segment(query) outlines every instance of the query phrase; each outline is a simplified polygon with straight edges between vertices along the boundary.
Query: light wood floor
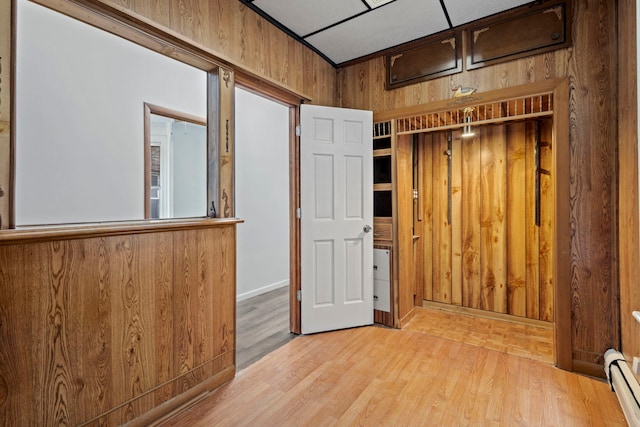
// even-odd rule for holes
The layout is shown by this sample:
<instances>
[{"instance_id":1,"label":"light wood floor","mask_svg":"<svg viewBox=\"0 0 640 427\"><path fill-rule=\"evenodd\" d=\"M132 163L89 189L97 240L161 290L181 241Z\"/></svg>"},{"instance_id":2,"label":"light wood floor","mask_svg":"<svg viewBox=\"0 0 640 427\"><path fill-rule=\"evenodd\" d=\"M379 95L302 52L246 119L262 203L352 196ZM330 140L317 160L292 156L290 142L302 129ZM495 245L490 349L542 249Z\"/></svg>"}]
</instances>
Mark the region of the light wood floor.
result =
<instances>
[{"instance_id":1,"label":"light wood floor","mask_svg":"<svg viewBox=\"0 0 640 427\"><path fill-rule=\"evenodd\" d=\"M530 359L536 360L550 364L554 364L553 347L553 329L551 324L545 325L542 321L538 324L516 323L517 319L511 321L471 315L441 309L425 308L416 308L415 315L404 329L419 332L501 352Z\"/></svg>"},{"instance_id":2,"label":"light wood floor","mask_svg":"<svg viewBox=\"0 0 640 427\"><path fill-rule=\"evenodd\" d=\"M289 333L289 287L282 287L260 295L241 301L237 304L236 331L236 369L240 371L261 358L295 338L296 335Z\"/></svg>"},{"instance_id":3,"label":"light wood floor","mask_svg":"<svg viewBox=\"0 0 640 427\"><path fill-rule=\"evenodd\" d=\"M473 342L456 341L457 337L479 334L488 327L484 322L471 322L465 326L446 318L432 322L451 329L453 339L424 332L429 328L420 324L432 321L428 311L420 310L406 330L399 330L377 327L366 327L298 337L240 372L234 380L214 392L194 406L164 423L173 426L322 426L343 425L388 426L626 426L617 398L606 382L560 370L549 363L524 355L509 354L509 344L499 349L490 349ZM472 328L467 335L461 328ZM506 340L513 336L504 331Z\"/></svg>"}]
</instances>

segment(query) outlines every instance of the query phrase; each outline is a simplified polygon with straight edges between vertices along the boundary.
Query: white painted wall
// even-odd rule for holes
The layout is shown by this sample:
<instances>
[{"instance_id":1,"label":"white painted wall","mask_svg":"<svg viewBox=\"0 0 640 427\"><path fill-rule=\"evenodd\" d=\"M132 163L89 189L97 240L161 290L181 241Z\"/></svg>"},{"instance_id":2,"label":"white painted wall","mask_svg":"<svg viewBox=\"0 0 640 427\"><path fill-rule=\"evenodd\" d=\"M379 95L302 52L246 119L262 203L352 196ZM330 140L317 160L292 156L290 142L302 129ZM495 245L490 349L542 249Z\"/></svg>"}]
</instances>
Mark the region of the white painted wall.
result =
<instances>
[{"instance_id":1,"label":"white painted wall","mask_svg":"<svg viewBox=\"0 0 640 427\"><path fill-rule=\"evenodd\" d=\"M191 217L207 215L207 165L206 156L200 155L207 152L206 141L206 126L183 122L173 122L171 136L171 147L173 152L171 176L173 180L173 217Z\"/></svg>"},{"instance_id":2,"label":"white painted wall","mask_svg":"<svg viewBox=\"0 0 640 427\"><path fill-rule=\"evenodd\" d=\"M143 101L206 118L206 73L156 53L25 0L18 0L17 15L16 126L16 188L15 197L16 221L17 225L142 219L144 215Z\"/></svg>"},{"instance_id":3,"label":"white painted wall","mask_svg":"<svg viewBox=\"0 0 640 427\"><path fill-rule=\"evenodd\" d=\"M241 89L236 89L236 133L236 215L246 222L238 226L237 237L237 292L239 301L289 284L289 125L288 108L276 103Z\"/></svg>"}]
</instances>

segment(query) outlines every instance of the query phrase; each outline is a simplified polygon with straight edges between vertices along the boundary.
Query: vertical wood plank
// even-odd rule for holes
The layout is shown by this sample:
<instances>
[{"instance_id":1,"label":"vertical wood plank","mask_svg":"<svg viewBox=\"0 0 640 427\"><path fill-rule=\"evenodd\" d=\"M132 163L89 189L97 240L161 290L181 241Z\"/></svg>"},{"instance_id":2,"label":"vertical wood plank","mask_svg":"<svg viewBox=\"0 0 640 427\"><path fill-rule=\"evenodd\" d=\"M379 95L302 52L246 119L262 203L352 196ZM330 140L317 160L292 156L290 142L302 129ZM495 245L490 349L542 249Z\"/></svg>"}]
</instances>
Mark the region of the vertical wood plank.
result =
<instances>
[{"instance_id":1,"label":"vertical wood plank","mask_svg":"<svg viewBox=\"0 0 640 427\"><path fill-rule=\"evenodd\" d=\"M212 344L210 358L235 350L236 322L236 232L235 228L228 227L224 228L207 230L205 237L206 241L210 242L206 256L212 268L207 280L212 291L212 296L215 301L215 307L209 315L212 320Z\"/></svg>"},{"instance_id":2,"label":"vertical wood plank","mask_svg":"<svg viewBox=\"0 0 640 427\"><path fill-rule=\"evenodd\" d=\"M463 306L478 309L482 308L481 289L481 208L482 201L481 192L481 147L479 135L467 140L462 146L462 186L464 194L462 201L462 272Z\"/></svg>"},{"instance_id":3,"label":"vertical wood plank","mask_svg":"<svg viewBox=\"0 0 640 427\"><path fill-rule=\"evenodd\" d=\"M505 313L507 304L506 267L506 191L505 183L506 171L506 131L505 124L482 128L481 143L482 154L481 159L481 195L482 199L481 212L481 242L482 308L486 310Z\"/></svg>"},{"instance_id":4,"label":"vertical wood plank","mask_svg":"<svg viewBox=\"0 0 640 427\"><path fill-rule=\"evenodd\" d=\"M463 196L462 187L462 154L461 149L463 141L461 140L460 131L456 131L452 140L451 166L452 164L451 201L451 214L452 218L451 225L451 303L455 305L462 305L462 201Z\"/></svg>"},{"instance_id":5,"label":"vertical wood plank","mask_svg":"<svg viewBox=\"0 0 640 427\"><path fill-rule=\"evenodd\" d=\"M74 376L77 366L73 366L74 358L71 357L77 343L71 334L70 315L73 287L73 282L77 280L83 257L82 251L69 241L59 241L31 246L34 264L42 266L38 271L38 280L43 286L38 315L39 324L34 338L38 341L37 362L34 378L39 387L36 407L40 425L67 425L79 423L73 408L76 396Z\"/></svg>"},{"instance_id":6,"label":"vertical wood plank","mask_svg":"<svg viewBox=\"0 0 640 427\"><path fill-rule=\"evenodd\" d=\"M539 247L539 282L540 320L554 322L554 291L555 285L553 277L553 270L554 248L553 242L555 229L554 212L555 207L554 178L553 174L542 174L540 178L540 193L541 201L540 208ZM542 120L540 124L541 153L541 168L548 171L552 171L552 157L553 143L552 122Z\"/></svg>"},{"instance_id":7,"label":"vertical wood plank","mask_svg":"<svg viewBox=\"0 0 640 427\"><path fill-rule=\"evenodd\" d=\"M394 269L397 264L398 290L398 319L401 326L404 319L411 315L415 306L415 269L413 261L413 230L412 163L412 135L402 135L397 138L395 155L397 160L396 179L394 186L397 196L397 234L397 257L394 256Z\"/></svg>"},{"instance_id":8,"label":"vertical wood plank","mask_svg":"<svg viewBox=\"0 0 640 427\"><path fill-rule=\"evenodd\" d=\"M507 313L518 316L526 316L526 299L527 295L526 288L528 284L526 280L527 263L526 254L527 237L525 220L526 216L526 183L525 176L526 172L525 151L525 122L520 122L507 125L506 129L507 135L507 166L506 183L507 197L506 201L507 215L506 219L507 273Z\"/></svg>"},{"instance_id":9,"label":"vertical wood plank","mask_svg":"<svg viewBox=\"0 0 640 427\"><path fill-rule=\"evenodd\" d=\"M113 309L120 294L117 284L119 276L114 260L115 256L113 247L106 238L97 238L93 245L87 245L87 260L94 265L93 275L95 280L87 281L86 285L77 290L77 300L73 312L78 321L76 333L80 334L79 345L75 351L74 358L83 358L86 363L80 364L77 368L79 377L83 378L84 385L83 396L78 402L78 409L84 416L85 421L106 412L117 403L114 385L118 378L115 374L114 355L112 351L112 338L114 334L112 322Z\"/></svg>"},{"instance_id":10,"label":"vertical wood plank","mask_svg":"<svg viewBox=\"0 0 640 427\"><path fill-rule=\"evenodd\" d=\"M112 332L112 356L114 361L113 374L116 379L116 386L112 392L119 403L138 397L155 385L155 372L149 368L155 365L153 326L154 290L149 278L153 276L155 266L147 264L148 256L143 254L143 247L147 252L156 243L151 235L133 235L108 239L114 257L113 264L115 276L114 310L111 320L113 325ZM132 417L145 411L138 400L130 403Z\"/></svg>"},{"instance_id":11,"label":"vertical wood plank","mask_svg":"<svg viewBox=\"0 0 640 427\"><path fill-rule=\"evenodd\" d=\"M173 277L174 287L174 301L173 314L175 321L174 360L173 371L178 375L182 375L181 384L176 385L180 388L177 392L184 392L198 383L198 378L193 378L190 374L196 366L196 359L197 343L195 318L197 314L197 306L199 274L198 267L199 258L198 254L199 250L197 243L197 231L190 230L174 235L174 273Z\"/></svg>"},{"instance_id":12,"label":"vertical wood plank","mask_svg":"<svg viewBox=\"0 0 640 427\"><path fill-rule=\"evenodd\" d=\"M25 411L24 396L36 396L37 386L33 380L36 375L34 367L38 356L31 346L37 342L35 335L37 331L36 313L40 311L37 303L38 289L29 282L29 275L25 273L25 266L21 261L27 254L25 247L21 245L0 247L0 343L0 397L0 418L8 425L28 425L34 421L29 411Z\"/></svg>"},{"instance_id":13,"label":"vertical wood plank","mask_svg":"<svg viewBox=\"0 0 640 427\"><path fill-rule=\"evenodd\" d=\"M433 231L433 300L437 302L451 303L451 227L448 221L448 158L447 154L448 146L447 136L448 132L439 132L434 134L433 153L433 213L434 224Z\"/></svg>"},{"instance_id":14,"label":"vertical wood plank","mask_svg":"<svg viewBox=\"0 0 640 427\"><path fill-rule=\"evenodd\" d=\"M433 133L418 135L419 150L422 164L422 179L423 181L421 199L422 197L423 233L422 238L423 252L423 296L425 300L433 301Z\"/></svg>"},{"instance_id":15,"label":"vertical wood plank","mask_svg":"<svg viewBox=\"0 0 640 427\"><path fill-rule=\"evenodd\" d=\"M526 265L526 317L533 319L540 319L540 279L539 260L540 256L539 249L539 228L535 222L535 213L536 205L535 201L536 183L536 163L535 154L536 146L535 123L531 122L527 122L525 132L525 162L526 166L525 175L525 209L526 243L525 247Z\"/></svg>"}]
</instances>

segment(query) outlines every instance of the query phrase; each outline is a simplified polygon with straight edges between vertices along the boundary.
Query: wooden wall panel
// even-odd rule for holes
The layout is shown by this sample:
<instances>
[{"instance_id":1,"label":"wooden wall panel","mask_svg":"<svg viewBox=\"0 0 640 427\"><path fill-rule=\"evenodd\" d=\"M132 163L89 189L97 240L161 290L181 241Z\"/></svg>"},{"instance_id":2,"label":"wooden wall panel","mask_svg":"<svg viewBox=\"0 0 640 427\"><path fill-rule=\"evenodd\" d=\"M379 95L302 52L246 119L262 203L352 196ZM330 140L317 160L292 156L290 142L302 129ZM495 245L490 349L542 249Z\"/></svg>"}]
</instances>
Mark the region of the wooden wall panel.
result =
<instances>
[{"instance_id":1,"label":"wooden wall panel","mask_svg":"<svg viewBox=\"0 0 640 427\"><path fill-rule=\"evenodd\" d=\"M525 225L525 237L528 243L525 248L526 266L526 275L525 279L527 284L526 293L526 311L525 316L529 318L536 319L540 319L540 279L539 228L536 224L535 200L536 184L536 170L535 147L536 130L535 126L530 125L525 127L524 131L525 145L525 181L524 186L526 210L524 215ZM553 210L549 218L553 220Z\"/></svg>"},{"instance_id":2,"label":"wooden wall panel","mask_svg":"<svg viewBox=\"0 0 640 427\"><path fill-rule=\"evenodd\" d=\"M432 177L430 181L432 188L432 203L434 224L432 238L433 250L432 248L433 267L432 276L433 300L437 302L451 303L451 277L452 273L451 256L451 225L448 218L448 158L447 154L448 146L448 133L436 133L434 137L432 148Z\"/></svg>"},{"instance_id":3,"label":"wooden wall panel","mask_svg":"<svg viewBox=\"0 0 640 427\"><path fill-rule=\"evenodd\" d=\"M549 253L539 253L540 235L552 237L552 232L538 231L547 225L552 228L553 220L553 191L549 176L541 188L542 224L539 228L535 221L535 162L528 161L534 158L537 121L483 126L475 129L477 136L461 140L459 131L454 132L452 148L452 201L451 224L447 223L447 194L446 181L448 172L442 144L449 132L436 132L417 139L427 163L442 163L446 166L433 168L425 175L423 188L431 189L431 202L437 215L421 227L421 238L432 241L432 254L423 260L432 276L424 278L426 300L541 320L540 312L550 315L542 320L553 321L553 301L541 294L547 291L547 276L538 274L549 269ZM439 295L444 289L451 292L451 300L445 300ZM541 165L543 169L551 154L548 146ZM461 254L461 262L454 262L457 252ZM535 305L536 310L527 310L528 303ZM436 191L442 194L437 197L432 195Z\"/></svg>"},{"instance_id":4,"label":"wooden wall panel","mask_svg":"<svg viewBox=\"0 0 640 427\"><path fill-rule=\"evenodd\" d=\"M507 210L506 199L506 134L504 124L485 128L480 136L481 152L481 207L480 211L481 231L480 237L481 259L481 284L482 288L481 309L503 313L507 313L507 272L506 218L505 214Z\"/></svg>"},{"instance_id":5,"label":"wooden wall panel","mask_svg":"<svg viewBox=\"0 0 640 427\"><path fill-rule=\"evenodd\" d=\"M630 362L634 356L640 355L640 326L630 314L640 308L640 231L638 183L638 120L637 43L636 0L619 0L618 18L619 22L618 32L619 38L619 86L626 89L620 91L618 100L619 158L619 207L618 226L621 231L619 248L620 264L620 293L621 347L626 359Z\"/></svg>"},{"instance_id":6,"label":"wooden wall panel","mask_svg":"<svg viewBox=\"0 0 640 427\"><path fill-rule=\"evenodd\" d=\"M572 123L570 143L571 155L569 166L571 178L571 227L574 232L571 243L572 332L573 356L574 364L590 366L601 374L599 366L603 364L603 354L608 348L620 346L617 260L615 256L617 241L615 214L617 210L616 184L617 96L616 2L592 0L588 2L575 2L574 53L569 64L572 81L571 106Z\"/></svg>"},{"instance_id":7,"label":"wooden wall panel","mask_svg":"<svg viewBox=\"0 0 640 427\"><path fill-rule=\"evenodd\" d=\"M339 102L342 107L371 109L375 114L452 98L452 88L459 86L475 87L480 92L538 82L549 79L568 77L570 81L569 103L571 124L569 136L570 158L562 167L568 167L571 178L570 225L560 225L571 229L571 280L552 284L570 292L572 303L571 336L561 336L562 341L571 341L574 351L574 367L585 372L583 361L601 373L602 355L606 349L620 345L617 261L617 231L615 219L617 210L616 173L617 119L617 86L618 42L616 33L619 2L604 0L573 1L573 47L445 77L389 91L384 90L383 58L377 58L341 69L338 74ZM628 54L622 63L628 65L636 55L625 50ZM622 19L625 29L629 28L633 14ZM634 33L626 32L620 43L631 40ZM631 81L633 67L628 66L627 82ZM631 7L628 0L622 0L627 11ZM626 107L636 109L626 97ZM588 319L599 319L596 326ZM633 87L626 85L623 93Z\"/></svg>"},{"instance_id":8,"label":"wooden wall panel","mask_svg":"<svg viewBox=\"0 0 640 427\"><path fill-rule=\"evenodd\" d=\"M480 238L481 234L481 190L480 186L481 180L480 149L480 139L474 137L467 140L462 146L462 189L467 194L463 198L462 208L463 216L461 225L463 243L462 252L462 284L463 306L477 309L481 309L481 242Z\"/></svg>"},{"instance_id":9,"label":"wooden wall panel","mask_svg":"<svg viewBox=\"0 0 640 427\"><path fill-rule=\"evenodd\" d=\"M119 425L136 418L177 396L188 388L197 387L234 366L235 225L222 227L118 235L90 238L76 238L18 244L0 244L0 380L0 417L6 425L78 425L107 416L111 423Z\"/></svg>"},{"instance_id":10,"label":"wooden wall panel","mask_svg":"<svg viewBox=\"0 0 640 427\"><path fill-rule=\"evenodd\" d=\"M98 0L103 3L135 15L178 34L197 45L204 46L230 65L235 65L269 81L310 97L313 104L336 106L336 72L334 68L315 53L285 34L237 0L221 0L213 2L206 0L171 1L167 0Z\"/></svg>"},{"instance_id":11,"label":"wooden wall panel","mask_svg":"<svg viewBox=\"0 0 640 427\"><path fill-rule=\"evenodd\" d=\"M505 126L508 136L507 155L506 191L507 191L506 203L507 247L507 312L514 315L526 317L527 279L526 275L528 262L526 255L527 250L526 227L527 212L532 209L526 202L527 195L526 188L526 160L525 156L526 134L526 126L523 121Z\"/></svg>"},{"instance_id":12,"label":"wooden wall panel","mask_svg":"<svg viewBox=\"0 0 640 427\"><path fill-rule=\"evenodd\" d=\"M397 265L398 295L394 295L398 302L397 316L394 310L397 321L395 326L400 327L406 323L412 317L415 304L414 298L416 293L415 286L415 275L413 227L413 209L412 186L413 175L412 168L412 135L404 135L397 138L396 144L397 174L394 188L398 195L397 216L397 233L393 233L397 238L397 259L394 253L394 270Z\"/></svg>"},{"instance_id":13,"label":"wooden wall panel","mask_svg":"<svg viewBox=\"0 0 640 427\"><path fill-rule=\"evenodd\" d=\"M422 277L423 297L426 300L433 300L433 283L432 279L433 273L433 199L432 193L433 187L429 179L424 178L433 176L432 146L434 134L429 133L416 135L417 145L418 143L419 161L422 172L419 197L422 214L420 237L423 247L423 279Z\"/></svg>"},{"instance_id":14,"label":"wooden wall panel","mask_svg":"<svg viewBox=\"0 0 640 427\"><path fill-rule=\"evenodd\" d=\"M463 244L462 239L462 207L463 192L462 187L462 161L461 148L463 142L459 131L452 134L452 156L451 160L452 168L451 197L452 211L451 209L452 224L457 224L458 226L451 227L451 302L455 305L462 305L462 248Z\"/></svg>"},{"instance_id":15,"label":"wooden wall panel","mask_svg":"<svg viewBox=\"0 0 640 427\"><path fill-rule=\"evenodd\" d=\"M539 319L544 321L551 322L555 321L555 314L554 289L556 285L553 277L554 249L554 234L556 225L554 219L554 198L555 178L552 173L540 173L540 196L541 200L540 211L540 224L538 228L539 238L538 247L539 273ZM540 130L540 166L543 171L552 171L553 146L552 123L547 120L541 120L539 124Z\"/></svg>"}]
</instances>

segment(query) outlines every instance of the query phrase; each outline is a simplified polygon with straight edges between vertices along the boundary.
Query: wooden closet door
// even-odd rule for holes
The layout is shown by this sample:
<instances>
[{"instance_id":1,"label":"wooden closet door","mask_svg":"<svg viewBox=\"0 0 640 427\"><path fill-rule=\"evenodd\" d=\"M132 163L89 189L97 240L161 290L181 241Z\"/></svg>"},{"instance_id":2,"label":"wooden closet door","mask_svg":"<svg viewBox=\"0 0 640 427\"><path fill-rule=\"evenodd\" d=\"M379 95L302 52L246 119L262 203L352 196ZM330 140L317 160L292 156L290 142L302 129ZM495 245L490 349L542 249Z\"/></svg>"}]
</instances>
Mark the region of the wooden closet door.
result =
<instances>
[{"instance_id":1,"label":"wooden closet door","mask_svg":"<svg viewBox=\"0 0 640 427\"><path fill-rule=\"evenodd\" d=\"M451 171L449 175L447 132L434 133L417 139L424 177L421 232L424 243L424 296L425 300L549 321L553 320L553 295L552 264L553 209L552 176L540 174L540 224L536 224L536 138L540 140L540 169L549 171L551 162L550 123L529 121L487 126L476 129L476 137L461 139L459 130L451 133Z\"/></svg>"}]
</instances>

